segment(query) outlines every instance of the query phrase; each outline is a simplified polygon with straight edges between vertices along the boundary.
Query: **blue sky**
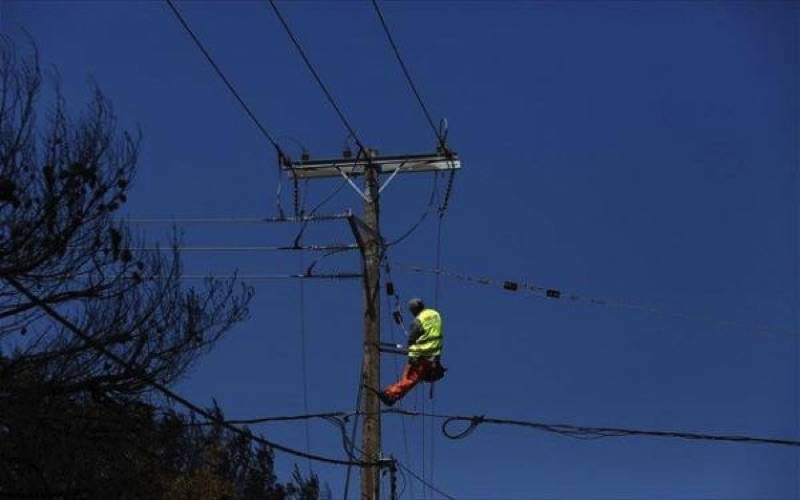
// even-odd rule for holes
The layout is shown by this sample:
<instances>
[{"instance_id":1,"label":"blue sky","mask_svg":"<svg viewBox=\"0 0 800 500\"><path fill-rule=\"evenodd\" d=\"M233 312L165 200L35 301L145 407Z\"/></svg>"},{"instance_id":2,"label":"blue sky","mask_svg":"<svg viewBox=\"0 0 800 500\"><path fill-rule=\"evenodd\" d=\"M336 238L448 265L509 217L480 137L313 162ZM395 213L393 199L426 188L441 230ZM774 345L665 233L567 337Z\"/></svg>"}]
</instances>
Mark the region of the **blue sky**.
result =
<instances>
[{"instance_id":1,"label":"blue sky","mask_svg":"<svg viewBox=\"0 0 800 500\"><path fill-rule=\"evenodd\" d=\"M798 95L798 3L792 2L459 2L386 2L383 11L435 117L448 117L451 143L464 162L443 227L442 267L453 271L534 282L585 294L737 323L733 326L535 297L443 279L439 308L445 318L447 379L437 387L436 411L582 424L761 435L798 439L797 238ZM141 127L144 140L139 170L127 210L133 216L274 216L275 155L161 2L4 2L0 5L1 30L21 42L23 28L35 39L45 62L58 68L66 97L77 111L96 81L114 102L122 127ZM800 454L793 449L638 438L581 441L516 429L483 427L468 439L451 442L436 434L434 483L457 498L528 499L796 499ZM179 2L179 7L267 128L295 155L300 140L316 158L338 154L347 135L266 4L261 2ZM283 2L281 8L365 143L385 153L429 152L436 143L399 72L371 6L364 2ZM297 282L258 283L250 321L238 326L180 385L181 392L204 404L216 398L233 418L303 412ZM358 283L306 283L305 287L310 411L349 410L354 403L361 348L361 295ZM432 180L426 175L397 178L384 195L383 230L388 237L399 235L424 211ZM400 272L399 263L434 266L436 227L433 218L391 253L398 292L432 299L433 279ZM186 272L286 273L300 270L299 255L187 255ZM291 228L267 226L185 227L186 244L223 245L285 244L294 236ZM406 458L399 417L385 418L384 449L421 472L421 421L407 420L410 457ZM306 446L302 424L258 426L269 439L300 448ZM341 454L337 435L322 423L311 425L312 450L329 455ZM334 223L311 228L306 243L349 243L348 227ZM314 468L340 497L344 471L316 464ZM361 208L358 196L345 189L327 209ZM327 262L328 269L357 270L355 255ZM309 205L337 184L325 180L310 187ZM285 475L295 460L278 453L279 468ZM393 360L384 359L384 381L394 377ZM763 333L748 325L769 325L786 333ZM407 408L422 409L422 398L412 395ZM163 238L163 228L147 227L151 239Z\"/></svg>"}]
</instances>

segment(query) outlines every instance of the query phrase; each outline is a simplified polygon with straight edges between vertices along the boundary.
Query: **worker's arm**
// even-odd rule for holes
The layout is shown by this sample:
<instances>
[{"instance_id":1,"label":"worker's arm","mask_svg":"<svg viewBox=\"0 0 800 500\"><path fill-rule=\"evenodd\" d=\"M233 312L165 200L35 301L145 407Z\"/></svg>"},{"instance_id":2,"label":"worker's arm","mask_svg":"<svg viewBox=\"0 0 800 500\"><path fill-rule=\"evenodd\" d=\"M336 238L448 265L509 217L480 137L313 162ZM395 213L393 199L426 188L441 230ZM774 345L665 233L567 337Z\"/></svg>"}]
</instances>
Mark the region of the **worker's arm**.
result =
<instances>
[{"instance_id":1,"label":"worker's arm","mask_svg":"<svg viewBox=\"0 0 800 500\"><path fill-rule=\"evenodd\" d=\"M424 328L419 320L415 319L411 325L409 330L408 341L409 346L413 345L424 333Z\"/></svg>"}]
</instances>

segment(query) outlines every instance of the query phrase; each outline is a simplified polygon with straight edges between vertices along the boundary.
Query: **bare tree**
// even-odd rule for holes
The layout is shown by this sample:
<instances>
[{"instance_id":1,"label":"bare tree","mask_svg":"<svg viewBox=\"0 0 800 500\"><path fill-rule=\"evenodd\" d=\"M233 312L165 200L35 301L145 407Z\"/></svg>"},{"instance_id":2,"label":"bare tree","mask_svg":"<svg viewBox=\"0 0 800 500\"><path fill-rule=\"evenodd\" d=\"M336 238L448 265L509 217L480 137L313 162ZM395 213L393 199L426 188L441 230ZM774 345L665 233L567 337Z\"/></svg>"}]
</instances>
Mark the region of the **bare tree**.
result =
<instances>
[{"instance_id":1,"label":"bare tree","mask_svg":"<svg viewBox=\"0 0 800 500\"><path fill-rule=\"evenodd\" d=\"M180 279L181 267L178 252L135 254L142 242L116 214L125 201L136 169L140 135L118 130L115 115L108 99L97 88L82 114L70 117L58 84L46 85L35 48L21 54L8 40L0 42L0 432L12 432L8 422L17 422L19 404L5 404L3 400L38 398L30 418L51 418L60 405L52 403L56 397L110 399L116 402L133 401L148 392L146 380L153 378L168 385L176 380L234 324L245 319L252 290L237 282L208 279L196 288L186 288ZM72 321L97 342L129 362L129 369L110 362L46 315L38 307L7 284L11 277Z\"/></svg>"}]
</instances>

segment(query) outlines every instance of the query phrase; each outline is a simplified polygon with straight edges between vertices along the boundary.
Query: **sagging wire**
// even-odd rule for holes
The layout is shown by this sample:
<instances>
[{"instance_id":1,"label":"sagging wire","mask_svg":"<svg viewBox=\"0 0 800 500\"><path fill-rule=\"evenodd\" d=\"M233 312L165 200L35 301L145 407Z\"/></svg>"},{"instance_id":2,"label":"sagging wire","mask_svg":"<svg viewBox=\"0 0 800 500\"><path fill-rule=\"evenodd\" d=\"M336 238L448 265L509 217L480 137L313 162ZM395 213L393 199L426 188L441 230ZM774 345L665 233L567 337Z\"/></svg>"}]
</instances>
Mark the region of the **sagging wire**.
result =
<instances>
[{"instance_id":1,"label":"sagging wire","mask_svg":"<svg viewBox=\"0 0 800 500\"><path fill-rule=\"evenodd\" d=\"M186 280L204 280L210 278L224 280L238 279L243 280L283 280L296 279L303 280L307 279L322 280L331 280L335 281L342 280L359 279L363 278L363 274L359 272L333 272L322 274L288 274L280 275L276 274L270 275L260 275L234 274L226 275L204 274L184 274L176 277L179 279ZM166 279L172 279L172 277L156 276L147 276L139 279L145 280ZM125 278L129 280L135 278Z\"/></svg>"},{"instance_id":2,"label":"sagging wire","mask_svg":"<svg viewBox=\"0 0 800 500\"><path fill-rule=\"evenodd\" d=\"M327 252L336 251L358 250L359 246L355 244L333 244L329 245L286 245L264 246L253 245L251 246L171 246L129 247L128 250L142 252L171 252L175 251L184 252L200 252L219 253L230 252L234 253L239 252L293 251Z\"/></svg>"},{"instance_id":3,"label":"sagging wire","mask_svg":"<svg viewBox=\"0 0 800 500\"><path fill-rule=\"evenodd\" d=\"M548 300L562 300L572 302L581 302L596 305L633 310L675 319L704 322L721 327L730 327L753 330L759 333L793 335L798 333L769 326L757 325L749 325L730 320L722 320L676 312L667 311L650 306L590 296L564 291L560 289L543 287L523 280L504 280L482 276L477 276L447 271L439 268L432 269L424 267L403 264L397 266L407 271L424 274L431 274L479 285L495 287L511 292L524 291L536 297Z\"/></svg>"},{"instance_id":4,"label":"sagging wire","mask_svg":"<svg viewBox=\"0 0 800 500\"><path fill-rule=\"evenodd\" d=\"M295 217L299 216L303 211L300 205L300 190L297 176L295 174L295 168L289 158L284 156L279 155L278 160L277 178L276 199L276 206L279 217L285 217L285 213L282 206L282 195L283 173L282 165L287 167L292 171L293 197L293 205ZM285 138L292 142L300 148L300 155L302 159L307 153L307 149L300 141L293 137L287 135L283 135L279 137Z\"/></svg>"},{"instance_id":5,"label":"sagging wire","mask_svg":"<svg viewBox=\"0 0 800 500\"><path fill-rule=\"evenodd\" d=\"M758 437L739 435L730 435L688 432L650 430L609 427L581 426L570 424L556 424L531 421L495 418L482 415L463 416L459 415L445 415L433 413L415 412L398 409L386 409L381 413L443 419L441 430L445 437L456 440L465 438L472 434L480 425L487 424L523 427L561 435L570 438L587 440L614 437L622 437L641 436L724 442L774 445L800 447L800 440ZM459 431L451 431L449 427L458 422L463 422L467 424L466 428Z\"/></svg>"},{"instance_id":6,"label":"sagging wire","mask_svg":"<svg viewBox=\"0 0 800 500\"><path fill-rule=\"evenodd\" d=\"M306 311L305 304L305 282L301 279L298 283L299 298L298 302L299 308L299 319L301 358L301 380L303 391L303 407L304 413L309 414L308 391L307 357L306 344L306 340L305 315ZM304 426L306 445L306 451L310 453L311 445L311 435L310 424L307 419ZM303 255L301 252L298 257L301 270L304 265ZM313 473L311 462L312 461L308 460L308 467L309 475Z\"/></svg>"},{"instance_id":7,"label":"sagging wire","mask_svg":"<svg viewBox=\"0 0 800 500\"><path fill-rule=\"evenodd\" d=\"M363 355L359 371L357 395L356 397L355 408L356 415L354 415L349 443L349 447L347 440L346 431L343 435L345 449L348 456L351 456L355 448L355 442L357 434L359 415L357 414L361 412L361 405L363 393L363 389L366 379L364 371L364 358ZM343 496L343 500L348 500L349 490L351 478L352 467L347 467Z\"/></svg>"},{"instance_id":8,"label":"sagging wire","mask_svg":"<svg viewBox=\"0 0 800 500\"><path fill-rule=\"evenodd\" d=\"M232 424L228 423L212 412L193 403L157 380L146 372L102 345L64 316L54 309L13 277L5 275L4 280L54 320L63 326L88 346L115 363L128 371L141 374L143 382L150 386L169 400L183 407L192 413L203 417L209 421L221 426L236 434L268 447L299 457L326 463L340 465L355 465L361 467L381 467L381 462L370 462L343 460L318 455L291 448L268 440L259 435L255 435Z\"/></svg>"},{"instance_id":9,"label":"sagging wire","mask_svg":"<svg viewBox=\"0 0 800 500\"><path fill-rule=\"evenodd\" d=\"M455 170L451 170L450 177L447 188L445 198L438 210L437 227L435 254L435 268L439 270L442 266L441 262L442 258L442 233L444 217L446 213L451 193ZM430 422L430 479L432 483L435 476L435 445L436 441L435 436L433 419L431 417ZM434 296L434 307L438 309L440 303L441 279L441 275L437 274L435 277ZM431 387L431 412L436 413L435 399L433 397L433 384Z\"/></svg>"},{"instance_id":10,"label":"sagging wire","mask_svg":"<svg viewBox=\"0 0 800 500\"><path fill-rule=\"evenodd\" d=\"M594 426L583 426L561 423L549 423L532 420L504 419L482 415L458 415L431 413L398 409L382 409L380 414L410 417L431 417L443 420L441 429L446 438L457 440L468 437L480 426L486 424L529 428L577 439L595 439L615 437L633 437L637 436L667 438L698 441L706 441L800 447L800 440L742 435L644 429ZM268 422L289 421L318 418L346 422L357 413L329 412L316 414L273 417L265 417L242 420L227 420L221 421L213 419L200 425L235 424L247 424ZM458 422L465 423L467 428L454 432L448 428ZM358 412L363 416L365 412Z\"/></svg>"},{"instance_id":11,"label":"sagging wire","mask_svg":"<svg viewBox=\"0 0 800 500\"><path fill-rule=\"evenodd\" d=\"M400 468L404 470L410 475L424 486L442 496L448 500L456 500L454 497L446 493L428 481L423 477L422 478L400 462L398 460L397 464Z\"/></svg>"},{"instance_id":12,"label":"sagging wire","mask_svg":"<svg viewBox=\"0 0 800 500\"><path fill-rule=\"evenodd\" d=\"M451 169L444 198L438 209L437 231L436 242L435 263L436 269L441 269L442 253L442 233L444 218L446 214L452 193L456 170ZM431 417L430 424L430 433L431 437L430 454L430 466L431 470L430 475L431 482L433 482L435 475L435 443L434 422ZM438 310L441 287L441 274L435 275L434 301L434 305ZM433 384L431 387L431 411L435 414L435 399L432 397L433 393ZM442 124L440 124L440 129L442 128Z\"/></svg>"},{"instance_id":13,"label":"sagging wire","mask_svg":"<svg viewBox=\"0 0 800 500\"><path fill-rule=\"evenodd\" d=\"M288 36L303 60L306 66L321 89L338 116L344 126L360 149L365 149L364 145L357 135L353 127L345 116L342 110L327 87L322 80L319 74L313 65L279 9L274 0L268 0L269 3Z\"/></svg>"},{"instance_id":14,"label":"sagging wire","mask_svg":"<svg viewBox=\"0 0 800 500\"><path fill-rule=\"evenodd\" d=\"M284 153L276 139L270 134L238 92L232 83L227 77L189 25L175 5L172 0L165 0L165 2L173 13L179 22L220 78L265 139L270 143L278 155L280 160L284 160L288 158Z\"/></svg>"},{"instance_id":15,"label":"sagging wire","mask_svg":"<svg viewBox=\"0 0 800 500\"><path fill-rule=\"evenodd\" d=\"M335 220L346 219L352 216L350 210L342 213L319 215L306 215L298 217L212 217L190 218L177 218L173 217L169 218L134 218L126 219L126 223L137 224L171 224L175 225L198 224L257 224L280 223L298 223L307 224L313 222L330 221Z\"/></svg>"},{"instance_id":16,"label":"sagging wire","mask_svg":"<svg viewBox=\"0 0 800 500\"><path fill-rule=\"evenodd\" d=\"M287 165L291 168L291 162L289 158L281 148L277 140L273 137L244 100L231 81L225 74L205 46L194 32L188 23L172 0L165 0L165 2L187 34L192 40L233 96L264 138L268 141L275 150L277 155L278 175L278 180L276 194L276 206L279 217L286 217L281 204L281 165ZM295 176L295 215L297 215L297 181Z\"/></svg>"},{"instance_id":17,"label":"sagging wire","mask_svg":"<svg viewBox=\"0 0 800 500\"><path fill-rule=\"evenodd\" d=\"M383 14L376 0L372 0L372 5L378 16L381 24L398 62L412 91L416 98L427 120L437 139L439 148L446 150L446 135L435 127L432 116L423 100L419 91L411 76L410 72L401 56L399 49L390 31Z\"/></svg>"},{"instance_id":18,"label":"sagging wire","mask_svg":"<svg viewBox=\"0 0 800 500\"><path fill-rule=\"evenodd\" d=\"M402 326L402 314L400 308L400 297L397 292L396 287L391 277L391 271L388 260L388 255L385 255L384 267L387 278L385 300L387 313L390 315L389 322L391 326L390 330L392 343L397 344L398 340L396 334L398 327L402 329L403 333L407 336L404 326ZM401 418L401 425L404 448L405 459L413 468L408 442L408 433L405 420ZM398 357L392 356L393 365L396 379L400 376L400 368L398 364ZM413 484L410 484L410 491L411 499L415 498L415 494ZM399 496L406 490L405 476L404 484ZM394 309L392 309L391 298L394 298ZM400 401L398 406L402 409L402 401Z\"/></svg>"},{"instance_id":19,"label":"sagging wire","mask_svg":"<svg viewBox=\"0 0 800 500\"><path fill-rule=\"evenodd\" d=\"M333 190L316 205L312 209L309 213L308 217L313 217L319 209L326 205L331 200L347 185L347 180L342 180ZM294 240L294 244L298 246L308 225L308 224L304 222ZM359 148L359 149L354 160L354 166L357 164L364 152L364 148ZM307 216L304 213L303 217Z\"/></svg>"},{"instance_id":20,"label":"sagging wire","mask_svg":"<svg viewBox=\"0 0 800 500\"><path fill-rule=\"evenodd\" d=\"M438 193L438 172L433 177L431 193L426 207L416 222L409 227L409 229L404 232L398 237L390 241L385 245L388 247L394 246L400 243L412 235L422 224L434 210L434 202Z\"/></svg>"}]
</instances>

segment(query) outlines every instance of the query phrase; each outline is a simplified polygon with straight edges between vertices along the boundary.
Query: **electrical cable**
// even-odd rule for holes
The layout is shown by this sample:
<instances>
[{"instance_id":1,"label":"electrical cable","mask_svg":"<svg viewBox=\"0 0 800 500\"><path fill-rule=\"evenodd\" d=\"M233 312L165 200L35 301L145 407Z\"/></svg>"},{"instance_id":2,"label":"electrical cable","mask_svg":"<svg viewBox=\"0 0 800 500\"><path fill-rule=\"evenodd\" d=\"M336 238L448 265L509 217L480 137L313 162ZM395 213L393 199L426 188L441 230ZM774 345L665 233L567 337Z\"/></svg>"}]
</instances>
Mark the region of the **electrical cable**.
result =
<instances>
[{"instance_id":1,"label":"electrical cable","mask_svg":"<svg viewBox=\"0 0 800 500\"><path fill-rule=\"evenodd\" d=\"M283 251L308 251L317 252L340 251L356 250L360 247L354 244L334 244L332 245L290 245L268 246L179 246L175 247L169 246L161 247L157 246L153 247L132 247L127 249L131 251L152 252L170 252L175 250L185 252L197 252L220 253Z\"/></svg>"},{"instance_id":2,"label":"electrical cable","mask_svg":"<svg viewBox=\"0 0 800 500\"><path fill-rule=\"evenodd\" d=\"M443 420L441 430L446 437L456 440L466 438L475 431L480 425L487 424L529 428L579 439L596 439L612 437L632 437L637 436L667 438L698 441L727 442L745 444L758 444L796 447L800 447L800 440L751 436L747 435L717 434L692 432L593 426L582 426L560 423L548 423L530 420L504 419L479 415L458 415L433 413L390 408L381 410L380 414L410 417L430 417ZM244 420L212 420L215 424L254 423L284 421L291 421L320 418L346 420L357 413L329 412L315 414L257 418ZM457 431L449 431L448 427L457 422L467 423L467 428ZM364 416L365 412L357 412Z\"/></svg>"},{"instance_id":3,"label":"electrical cable","mask_svg":"<svg viewBox=\"0 0 800 500\"><path fill-rule=\"evenodd\" d=\"M343 180L318 203L312 208L307 217L311 218L315 216L316 212L334 198L347 184L347 180ZM294 240L294 244L298 245L308 226L308 223L303 223ZM354 165L357 164L364 151L362 148L359 148L354 161ZM348 218L352 217L352 213L348 210Z\"/></svg>"},{"instance_id":4,"label":"electrical cable","mask_svg":"<svg viewBox=\"0 0 800 500\"><path fill-rule=\"evenodd\" d=\"M413 234L422 224L433 211L434 201L438 192L438 175L435 175L433 178L431 191L426 208L416 222L407 230L398 237L390 242L386 243L386 247L392 247L402 242Z\"/></svg>"},{"instance_id":5,"label":"electrical cable","mask_svg":"<svg viewBox=\"0 0 800 500\"><path fill-rule=\"evenodd\" d=\"M364 371L364 359L363 355L359 372L358 385L355 408L357 414L354 415L350 440L350 445L348 449L346 444L345 449L350 457L355 447L355 441L357 433L358 423L359 417L358 413L361 413L361 406L363 391L363 387L366 379ZM352 467L348 466L346 472L346 476L343 496L343 500L348 500L349 490L351 477Z\"/></svg>"},{"instance_id":6,"label":"electrical cable","mask_svg":"<svg viewBox=\"0 0 800 500\"><path fill-rule=\"evenodd\" d=\"M439 216L443 218L447 211L452 194L456 173L456 169L451 169L448 179L448 183L445 192L444 198L442 203L439 207Z\"/></svg>"},{"instance_id":7,"label":"electrical cable","mask_svg":"<svg viewBox=\"0 0 800 500\"><path fill-rule=\"evenodd\" d=\"M450 439L462 439L468 436L483 424L505 425L530 428L578 439L595 439L611 437L618 437L641 436L725 442L774 445L800 447L800 440L795 440L737 435L729 435L689 432L647 430L626 428L578 426L571 424L555 424L532 421L493 418L480 415L467 416L455 415L448 415L420 412L410 412L406 410L394 409L386 409L381 413L423 417L427 416L435 418L444 419L441 429L443 434ZM465 422L469 425L463 430L456 432L449 431L448 427L455 422Z\"/></svg>"},{"instance_id":8,"label":"electrical cable","mask_svg":"<svg viewBox=\"0 0 800 500\"><path fill-rule=\"evenodd\" d=\"M722 320L676 312L667 311L649 306L571 293L555 288L548 288L536 285L523 280L515 281L498 279L452 272L441 269L433 269L400 263L396 266L407 271L417 273L439 275L444 277L475 284L500 288L512 292L523 291L539 298L551 300L563 300L571 302L582 302L591 304L633 310L658 315L675 319L704 322L723 327L733 327L741 329L749 329L761 333L792 335L797 333L769 326L749 325L730 320Z\"/></svg>"},{"instance_id":9,"label":"electrical cable","mask_svg":"<svg viewBox=\"0 0 800 500\"><path fill-rule=\"evenodd\" d=\"M428 122L436 137L443 152L448 152L444 135L439 131L435 125L431 115L419 92L401 55L398 47L390 31L383 14L376 0L372 0L372 4L394 53L410 87L416 98Z\"/></svg>"},{"instance_id":10,"label":"electrical cable","mask_svg":"<svg viewBox=\"0 0 800 500\"><path fill-rule=\"evenodd\" d=\"M442 269L442 232L444 217L446 213L451 195L455 170L452 170L449 180L444 201L439 207L438 215L435 260L435 269ZM431 468L430 477L432 483L435 477L435 434L433 430L434 426L432 417L430 423L431 428L430 465ZM436 274L435 278L434 299L434 308L439 309L439 302L441 286L441 274ZM431 411L435 414L435 399L431 397ZM433 391L434 385L431 385L431 396L433 395Z\"/></svg>"},{"instance_id":11,"label":"electrical cable","mask_svg":"<svg viewBox=\"0 0 800 500\"><path fill-rule=\"evenodd\" d=\"M272 280L295 279L338 280L355 279L359 279L364 276L360 273L351 272L347 273L309 274L265 275L243 275L233 274L229 275L199 274L186 274L178 276L178 279L191 280L197 279L201 280L210 278L224 280L236 279L245 280ZM140 278L144 280L151 279L169 279L158 276L149 276Z\"/></svg>"},{"instance_id":12,"label":"electrical cable","mask_svg":"<svg viewBox=\"0 0 800 500\"><path fill-rule=\"evenodd\" d=\"M444 492L440 489L435 486L425 479L420 477L410 469L398 461L394 462L402 469L418 481L424 486L433 491L441 495L449 500L455 500L454 497Z\"/></svg>"},{"instance_id":13,"label":"electrical cable","mask_svg":"<svg viewBox=\"0 0 800 500\"><path fill-rule=\"evenodd\" d=\"M392 321L391 312L390 294L386 293L386 311L389 316L390 331L392 343L397 344L397 334L396 336L397 325ZM408 434L405 419L401 419L401 425L404 448L405 459L409 464L413 468L408 443ZM400 377L400 369L398 363L398 357L392 356L393 365L396 379ZM390 268L388 264L388 255L384 255L387 261L385 266L387 278L387 284L392 283ZM396 308L400 301L399 295L396 292L394 285L392 285L393 290L391 295L396 299ZM412 485L411 484L410 494L412 499L416 496ZM402 401L400 401L399 406L402 410ZM400 494L405 490L405 484Z\"/></svg>"},{"instance_id":14,"label":"electrical cable","mask_svg":"<svg viewBox=\"0 0 800 500\"><path fill-rule=\"evenodd\" d=\"M391 327L392 343L397 345L397 339L395 335L398 324L403 330L403 334L408 335L403 326L400 305L402 301L393 280L389 260L388 249L384 249L383 257L384 271L387 278L387 282L386 286L387 292L386 296L387 312L391 309L389 296L393 296L395 306L392 315ZM409 450L407 432L405 420L401 419L405 453L407 462L413 467ZM423 476L425 468L425 457L424 453L425 445L425 430L423 421L422 430L422 448L423 452L422 456ZM413 483L408 482L409 486L411 498L416 498ZM395 369L396 376L399 376L397 357L392 357ZM415 392L416 401L419 401L420 391ZM423 487L423 497L428 494ZM402 400L398 406L402 410Z\"/></svg>"},{"instance_id":15,"label":"electrical cable","mask_svg":"<svg viewBox=\"0 0 800 500\"><path fill-rule=\"evenodd\" d=\"M329 412L324 413L293 415L275 416L259 417L247 419L226 419L225 423L233 425L250 425L266 423L282 422L303 421L315 419L346 418L355 414L342 412ZM217 425L218 422L198 422L185 425L198 426Z\"/></svg>"},{"instance_id":16,"label":"electrical cable","mask_svg":"<svg viewBox=\"0 0 800 500\"><path fill-rule=\"evenodd\" d=\"M201 416L229 430L234 433L269 447L295 456L325 463L340 465L355 465L361 467L374 467L382 465L377 462L371 463L367 462L336 459L297 450L268 440L259 435L254 435L248 431L227 423L215 414L193 403L156 380L144 370L130 363L91 337L29 290L13 277L6 275L1 277L20 293L51 317L96 351L130 372L137 373L145 382L170 400L182 406L191 412Z\"/></svg>"},{"instance_id":17,"label":"electrical cable","mask_svg":"<svg viewBox=\"0 0 800 500\"><path fill-rule=\"evenodd\" d=\"M268 0L272 8L304 62L323 92L352 138L360 149L367 150L358 137L354 129L349 122L341 109L316 70L278 8L274 0Z\"/></svg>"},{"instance_id":18,"label":"electrical cable","mask_svg":"<svg viewBox=\"0 0 800 500\"><path fill-rule=\"evenodd\" d=\"M298 302L299 308L299 320L301 360L301 380L303 392L303 407L305 415L309 413L308 392L307 358L306 347L306 339L305 316L306 311L305 304L305 284L304 280L299 280L298 284L299 298ZM310 424L307 419L304 426L306 445L306 452L310 454L311 446L311 437ZM302 252L298 257L301 271L304 267L303 256ZM308 463L308 468L309 474L312 474L311 460L309 458Z\"/></svg>"},{"instance_id":19,"label":"electrical cable","mask_svg":"<svg viewBox=\"0 0 800 500\"><path fill-rule=\"evenodd\" d=\"M128 219L127 222L134 224L175 224L179 225L184 224L257 224L280 223L301 223L306 224L312 222L329 221L333 220L346 219L352 216L352 212L348 211L343 213L322 215L305 215L297 217L222 217L212 218L208 217L202 218L138 218Z\"/></svg>"},{"instance_id":20,"label":"electrical cable","mask_svg":"<svg viewBox=\"0 0 800 500\"><path fill-rule=\"evenodd\" d=\"M191 38L231 93L239 103L245 112L253 122L264 137L273 147L281 160L288 158L284 153L278 143L262 124L251 109L246 103L228 78L193 31L187 22L176 7L172 0L164 0L167 4L187 33Z\"/></svg>"},{"instance_id":21,"label":"electrical cable","mask_svg":"<svg viewBox=\"0 0 800 500\"><path fill-rule=\"evenodd\" d=\"M426 480L427 470L426 463L426 431L425 420L423 416L421 427L421 445L422 481L425 486L428 484ZM421 414L426 415L426 408L425 397L423 393L421 396ZM423 500L426 500L429 492L429 488L427 489L423 488Z\"/></svg>"}]
</instances>

